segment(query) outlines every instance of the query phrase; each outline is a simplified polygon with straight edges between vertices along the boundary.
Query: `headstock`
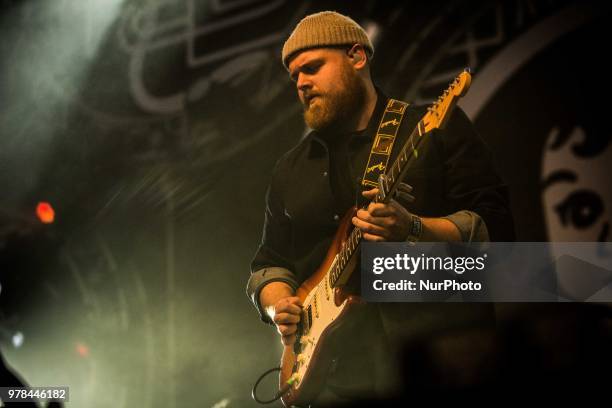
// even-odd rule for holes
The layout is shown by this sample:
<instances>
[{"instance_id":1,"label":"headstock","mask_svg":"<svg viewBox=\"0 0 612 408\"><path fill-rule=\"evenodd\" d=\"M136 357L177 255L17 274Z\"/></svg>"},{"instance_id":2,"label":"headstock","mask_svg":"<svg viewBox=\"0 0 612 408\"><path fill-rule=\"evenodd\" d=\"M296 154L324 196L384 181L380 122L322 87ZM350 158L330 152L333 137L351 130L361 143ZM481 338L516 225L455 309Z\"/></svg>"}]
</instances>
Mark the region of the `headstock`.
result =
<instances>
[{"instance_id":1,"label":"headstock","mask_svg":"<svg viewBox=\"0 0 612 408\"><path fill-rule=\"evenodd\" d=\"M427 114L423 117L422 122L425 133L434 129L443 128L450 116L459 98L466 94L471 83L471 74L469 69L466 69L458 75L455 79L443 93L428 109Z\"/></svg>"}]
</instances>

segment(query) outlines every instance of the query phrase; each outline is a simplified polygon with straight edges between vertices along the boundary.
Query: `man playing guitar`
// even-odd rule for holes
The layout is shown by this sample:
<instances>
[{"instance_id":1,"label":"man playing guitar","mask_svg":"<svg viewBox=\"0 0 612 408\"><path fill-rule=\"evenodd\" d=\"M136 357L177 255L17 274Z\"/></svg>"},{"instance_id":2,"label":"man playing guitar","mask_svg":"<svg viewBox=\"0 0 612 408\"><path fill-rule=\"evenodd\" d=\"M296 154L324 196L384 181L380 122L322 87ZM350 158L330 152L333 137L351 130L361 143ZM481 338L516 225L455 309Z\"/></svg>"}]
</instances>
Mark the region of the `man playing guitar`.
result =
<instances>
[{"instance_id":1,"label":"man playing guitar","mask_svg":"<svg viewBox=\"0 0 612 408\"><path fill-rule=\"evenodd\" d=\"M293 345L302 313L302 304L295 291L322 260L343 215L353 206L360 208L351 220L366 241L512 241L514 235L505 187L494 170L489 152L464 113L458 109L452 115L445 129L432 133L430 142L419 151L420 162L425 164L409 170L395 198L387 203L367 203L375 198L378 190L361 182L361 174L384 169L384 163L367 163L376 131L386 125L381 118L389 99L373 84L370 69L374 48L363 28L346 16L333 12L322 12L307 16L298 24L283 46L282 61L296 87L299 99L303 107L305 123L311 131L278 161L266 197L265 224L261 244L253 260L247 292L265 322L275 324L285 346ZM445 325L455 325L473 321L493 322L492 305L456 304L422 304L409 306L400 304L372 304L349 347L335 360L324 390L317 401L382 396L393 390L395 374L393 344L405 341L405 334L421 335ZM410 105L406 108L391 155L392 160L426 110L424 107Z\"/></svg>"}]
</instances>

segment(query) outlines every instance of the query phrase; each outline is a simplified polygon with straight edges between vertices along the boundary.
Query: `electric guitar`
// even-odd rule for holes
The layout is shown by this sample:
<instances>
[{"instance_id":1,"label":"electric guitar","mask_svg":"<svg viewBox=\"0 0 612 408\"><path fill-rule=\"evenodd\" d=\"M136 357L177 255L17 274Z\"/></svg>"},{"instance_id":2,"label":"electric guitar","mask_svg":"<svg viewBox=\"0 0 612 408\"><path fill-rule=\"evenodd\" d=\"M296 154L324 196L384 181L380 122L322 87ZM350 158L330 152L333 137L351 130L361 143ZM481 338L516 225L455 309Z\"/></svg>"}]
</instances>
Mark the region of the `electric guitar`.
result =
<instances>
[{"instance_id":1,"label":"electric guitar","mask_svg":"<svg viewBox=\"0 0 612 408\"><path fill-rule=\"evenodd\" d=\"M358 209L352 207L344 216L323 262L313 275L298 288L296 294L302 302L303 308L295 343L291 346L285 346L282 357L280 376L280 388L282 402L287 408L293 405L306 404L314 400L322 388L332 360L342 346L338 335L350 322L350 318L363 302L360 297L350 293L346 284L359 263L357 254L362 236L360 229L353 227L351 220ZM460 74L431 106L412 132L390 169L378 179L379 193L374 201L386 203L393 197L398 186L409 168L408 163L418 159L418 148L428 131L444 128L459 98L465 95L471 83L471 75L468 69Z\"/></svg>"}]
</instances>

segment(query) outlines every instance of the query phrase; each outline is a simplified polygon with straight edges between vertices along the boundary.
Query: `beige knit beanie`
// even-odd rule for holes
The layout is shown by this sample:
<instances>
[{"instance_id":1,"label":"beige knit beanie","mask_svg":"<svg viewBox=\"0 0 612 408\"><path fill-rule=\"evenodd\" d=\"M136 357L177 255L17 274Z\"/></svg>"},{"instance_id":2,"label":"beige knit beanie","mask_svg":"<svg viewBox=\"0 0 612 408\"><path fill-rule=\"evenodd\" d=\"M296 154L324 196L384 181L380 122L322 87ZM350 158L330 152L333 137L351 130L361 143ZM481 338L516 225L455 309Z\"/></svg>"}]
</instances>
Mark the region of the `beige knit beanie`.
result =
<instances>
[{"instance_id":1,"label":"beige knit beanie","mask_svg":"<svg viewBox=\"0 0 612 408\"><path fill-rule=\"evenodd\" d=\"M325 11L313 14L305 17L300 21L284 44L282 51L282 61L284 66L288 69L288 61L294 54L305 49L331 46L361 44L366 49L370 58L374 52L374 48L365 31L355 21L348 17L333 11Z\"/></svg>"}]
</instances>

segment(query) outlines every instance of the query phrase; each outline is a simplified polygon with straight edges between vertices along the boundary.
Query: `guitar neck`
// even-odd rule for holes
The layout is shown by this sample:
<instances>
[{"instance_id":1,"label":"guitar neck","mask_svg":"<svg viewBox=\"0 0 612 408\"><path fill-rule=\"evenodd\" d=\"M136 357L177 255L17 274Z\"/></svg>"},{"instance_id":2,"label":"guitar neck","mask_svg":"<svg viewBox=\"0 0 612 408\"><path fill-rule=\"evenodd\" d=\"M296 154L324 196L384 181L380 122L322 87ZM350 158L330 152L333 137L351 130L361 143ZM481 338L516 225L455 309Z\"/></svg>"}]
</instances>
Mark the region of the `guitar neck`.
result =
<instances>
[{"instance_id":1,"label":"guitar neck","mask_svg":"<svg viewBox=\"0 0 612 408\"><path fill-rule=\"evenodd\" d=\"M336 261L328 273L329 283L330 287L335 287L336 283L339 281L343 274L343 273L351 258L359 248L362 236L361 229L353 227L337 256Z\"/></svg>"},{"instance_id":2,"label":"guitar neck","mask_svg":"<svg viewBox=\"0 0 612 408\"><path fill-rule=\"evenodd\" d=\"M392 165L385 174L384 180L379 187L379 192L375 200L377 202L388 203L394 196L400 182L405 176L411 161L418 158L418 149L424 138L423 135L434 129L442 129L448 121L460 97L464 96L469 88L471 81L471 75L468 68L457 77L432 106L428 108L428 111L417 124ZM329 283L333 288L342 276L344 282L344 270L359 247L362 237L361 230L353 227L337 256L336 261L328 273Z\"/></svg>"},{"instance_id":3,"label":"guitar neck","mask_svg":"<svg viewBox=\"0 0 612 408\"><path fill-rule=\"evenodd\" d=\"M377 198L377 202L387 203L393 197L395 192L401 181L405 176L409 167L408 164L414 159L418 159L418 148L422 141L423 135L432 129L431 120L432 122L432 115L435 115L436 125L432 128L440 129L444 128L457 104L458 98L451 98L446 104L442 113L438 112L432 113L432 111L428 112L417 124L393 164L385 175L387 182L381 187L386 191L380 192ZM447 90L442 97L447 96Z\"/></svg>"},{"instance_id":4,"label":"guitar neck","mask_svg":"<svg viewBox=\"0 0 612 408\"><path fill-rule=\"evenodd\" d=\"M417 125L402 148L394 162L385 175L386 177L386 183L378 187L385 191L379 192L376 202L388 203L391 199L400 183L406 174L409 167L408 164L414 159L418 158L418 148L421 143L423 138L419 137L422 124L422 119Z\"/></svg>"}]
</instances>

